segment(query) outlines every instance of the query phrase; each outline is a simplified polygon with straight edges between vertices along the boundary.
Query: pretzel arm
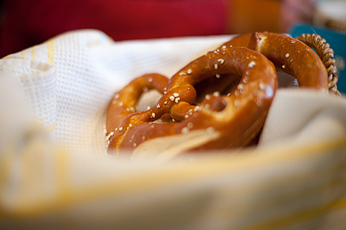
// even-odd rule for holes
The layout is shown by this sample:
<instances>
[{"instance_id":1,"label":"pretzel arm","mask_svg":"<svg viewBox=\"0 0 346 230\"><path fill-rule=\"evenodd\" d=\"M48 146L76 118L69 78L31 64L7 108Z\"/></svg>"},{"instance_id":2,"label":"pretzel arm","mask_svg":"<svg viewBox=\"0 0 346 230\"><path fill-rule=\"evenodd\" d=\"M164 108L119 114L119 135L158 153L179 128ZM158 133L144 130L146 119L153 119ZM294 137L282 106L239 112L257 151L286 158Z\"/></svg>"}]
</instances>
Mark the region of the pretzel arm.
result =
<instances>
[{"instance_id":1,"label":"pretzel arm","mask_svg":"<svg viewBox=\"0 0 346 230\"><path fill-rule=\"evenodd\" d=\"M264 32L262 33L253 33L250 39L249 48L253 49L265 55L268 59L274 63L277 68L294 76L297 80L300 87L313 88L323 90L328 90L328 76L327 71L322 61L316 53L307 45L297 39L281 34Z\"/></svg>"}]
</instances>

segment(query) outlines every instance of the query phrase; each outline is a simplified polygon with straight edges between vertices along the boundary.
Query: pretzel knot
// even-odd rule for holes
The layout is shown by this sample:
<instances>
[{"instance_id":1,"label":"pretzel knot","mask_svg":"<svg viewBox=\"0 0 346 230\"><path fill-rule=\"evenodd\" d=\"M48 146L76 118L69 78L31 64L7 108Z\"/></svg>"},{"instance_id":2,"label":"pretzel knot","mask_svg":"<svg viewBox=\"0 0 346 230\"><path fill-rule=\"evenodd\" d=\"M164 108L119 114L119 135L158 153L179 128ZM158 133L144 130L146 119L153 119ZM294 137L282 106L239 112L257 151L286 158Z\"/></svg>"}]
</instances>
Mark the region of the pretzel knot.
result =
<instances>
[{"instance_id":1,"label":"pretzel knot","mask_svg":"<svg viewBox=\"0 0 346 230\"><path fill-rule=\"evenodd\" d=\"M106 127L109 140L108 150L111 153L123 150L131 151L145 141L155 138L173 135L183 135L196 130L214 131L219 137L200 145L195 149L208 149L238 147L245 146L255 138L262 128L269 108L274 96L277 87L277 83L275 67L265 56L258 52L245 47L238 47L222 46L221 48L206 54L188 64L168 80L164 76L157 74L145 75L134 80L118 93L112 101L108 110ZM145 88L155 89L163 94L154 107L142 112L134 112L139 97L143 93ZM237 83L230 86L231 90L226 96L221 90L206 94L200 103L197 99L203 90L199 86L209 79L220 79L220 82ZM168 117L173 118L168 121L156 122L159 118ZM224 89L224 84L218 84L223 86L218 89Z\"/></svg>"}]
</instances>

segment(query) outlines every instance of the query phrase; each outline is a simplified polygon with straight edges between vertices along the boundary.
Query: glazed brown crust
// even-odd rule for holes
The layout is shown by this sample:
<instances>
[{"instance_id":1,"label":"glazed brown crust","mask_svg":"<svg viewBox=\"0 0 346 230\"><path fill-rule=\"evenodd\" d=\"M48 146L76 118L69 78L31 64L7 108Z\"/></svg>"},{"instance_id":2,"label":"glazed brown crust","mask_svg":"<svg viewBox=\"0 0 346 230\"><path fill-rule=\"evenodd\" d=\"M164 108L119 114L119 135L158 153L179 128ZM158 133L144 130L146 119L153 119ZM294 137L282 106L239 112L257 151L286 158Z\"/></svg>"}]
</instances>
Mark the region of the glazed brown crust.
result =
<instances>
[{"instance_id":1,"label":"glazed brown crust","mask_svg":"<svg viewBox=\"0 0 346 230\"><path fill-rule=\"evenodd\" d=\"M297 79L299 86L321 90L328 90L328 79L326 69L317 54L308 46L296 39L281 34L262 32L236 36L228 42L223 44L217 49L208 53L193 61L180 70L169 79L159 74L150 74L142 76L129 83L126 87L116 94L110 104L107 116L107 136L109 140L109 153L118 153L123 150L131 151L143 142L154 138L187 133L196 130L212 130L219 134L217 138L200 145L195 149L211 149L244 147L257 138L262 128L277 87L276 70L287 72ZM137 102L142 93L150 89L155 89L163 94L154 107L142 112L135 112ZM231 92L224 96L222 92L231 88ZM158 118L163 118L161 123L157 123Z\"/></svg>"},{"instance_id":2,"label":"glazed brown crust","mask_svg":"<svg viewBox=\"0 0 346 230\"><path fill-rule=\"evenodd\" d=\"M288 73L296 78L300 87L311 88L321 90L328 90L328 76L327 71L322 61L316 53L307 45L297 39L288 36L283 34L264 32L257 32L255 33L242 35L238 36L223 45L230 46L228 45L239 46L245 45L244 46L257 51L263 54L271 61L272 61L278 70Z\"/></svg>"},{"instance_id":3,"label":"glazed brown crust","mask_svg":"<svg viewBox=\"0 0 346 230\"><path fill-rule=\"evenodd\" d=\"M245 34L241 34L234 37L230 40L223 45L229 46L240 47L248 47L248 44L252 35L252 33L249 33Z\"/></svg>"},{"instance_id":4,"label":"glazed brown crust","mask_svg":"<svg viewBox=\"0 0 346 230\"><path fill-rule=\"evenodd\" d=\"M203 56L193 61L180 70L168 81L165 92L154 107L144 112L137 112L124 114L120 112L115 126L108 126L114 130L114 135L110 137L109 150L132 150L144 141L154 138L185 133L200 129L206 130L211 129L220 133L220 138L200 146L201 149L212 149L244 146L254 138L262 128L267 113L275 93L277 86L275 67L266 57L259 53L244 47L222 47ZM194 105L197 93L194 86L207 78L215 77L220 74L231 77L236 75L241 76L240 81L227 97L216 91L212 94L208 94L198 106ZM133 105L136 101L138 93L134 93L126 88L135 89L133 81L119 93L123 97L118 97L117 103L126 102L121 99L133 100L125 103ZM153 123L166 113L182 121L167 123ZM109 113L109 120L113 120L111 112Z\"/></svg>"},{"instance_id":5,"label":"glazed brown crust","mask_svg":"<svg viewBox=\"0 0 346 230\"><path fill-rule=\"evenodd\" d=\"M290 74L296 78L300 87L328 90L328 77L327 71L322 61L319 57L309 46L298 40L282 34L269 33L265 32L266 33L256 33L252 34L249 44L249 48L252 48L262 53L277 66L281 70Z\"/></svg>"},{"instance_id":6,"label":"glazed brown crust","mask_svg":"<svg viewBox=\"0 0 346 230\"><path fill-rule=\"evenodd\" d=\"M122 90L115 94L110 103L106 118L106 134L109 140L114 134L119 129L122 122L127 116L135 112L137 103L141 95L148 90L155 89L159 92L163 94L169 78L159 74L147 74L133 80L126 86Z\"/></svg>"}]
</instances>

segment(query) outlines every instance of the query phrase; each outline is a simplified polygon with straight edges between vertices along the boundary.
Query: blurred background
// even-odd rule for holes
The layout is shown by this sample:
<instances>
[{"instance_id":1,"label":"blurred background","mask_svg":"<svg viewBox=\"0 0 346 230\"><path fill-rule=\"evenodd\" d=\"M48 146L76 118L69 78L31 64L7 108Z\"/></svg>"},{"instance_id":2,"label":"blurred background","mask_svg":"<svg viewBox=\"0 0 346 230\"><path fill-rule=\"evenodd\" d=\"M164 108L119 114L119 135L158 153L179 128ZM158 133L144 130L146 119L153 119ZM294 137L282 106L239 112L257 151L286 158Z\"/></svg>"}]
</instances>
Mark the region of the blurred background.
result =
<instances>
[{"instance_id":1,"label":"blurred background","mask_svg":"<svg viewBox=\"0 0 346 230\"><path fill-rule=\"evenodd\" d=\"M52 37L67 31L79 29L95 29L102 30L116 41L186 36L198 36L245 33L259 31L282 32L287 33L294 24L301 22L316 24L346 33L346 9L345 0L82 0L29 0L0 0L0 58L10 54L43 42ZM335 6L336 1L339 5Z\"/></svg>"}]
</instances>

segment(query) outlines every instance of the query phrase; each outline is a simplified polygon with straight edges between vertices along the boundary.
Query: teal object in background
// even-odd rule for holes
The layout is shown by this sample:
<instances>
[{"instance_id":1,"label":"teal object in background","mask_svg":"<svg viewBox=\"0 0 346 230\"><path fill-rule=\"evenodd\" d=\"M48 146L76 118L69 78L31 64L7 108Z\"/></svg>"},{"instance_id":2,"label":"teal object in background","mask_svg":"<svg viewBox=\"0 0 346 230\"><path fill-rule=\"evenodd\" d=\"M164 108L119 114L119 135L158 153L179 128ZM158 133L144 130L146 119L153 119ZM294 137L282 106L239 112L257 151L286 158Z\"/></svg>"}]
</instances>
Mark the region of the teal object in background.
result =
<instances>
[{"instance_id":1,"label":"teal object in background","mask_svg":"<svg viewBox=\"0 0 346 230\"><path fill-rule=\"evenodd\" d=\"M330 48L334 49L334 58L336 61L337 72L336 74L338 77L337 88L339 92L345 95L346 93L346 37L346 33L344 33L324 28L316 26L305 24L298 24L293 26L289 32L292 37L297 37L304 33L307 34L317 34L324 38L330 44Z\"/></svg>"}]
</instances>

